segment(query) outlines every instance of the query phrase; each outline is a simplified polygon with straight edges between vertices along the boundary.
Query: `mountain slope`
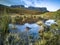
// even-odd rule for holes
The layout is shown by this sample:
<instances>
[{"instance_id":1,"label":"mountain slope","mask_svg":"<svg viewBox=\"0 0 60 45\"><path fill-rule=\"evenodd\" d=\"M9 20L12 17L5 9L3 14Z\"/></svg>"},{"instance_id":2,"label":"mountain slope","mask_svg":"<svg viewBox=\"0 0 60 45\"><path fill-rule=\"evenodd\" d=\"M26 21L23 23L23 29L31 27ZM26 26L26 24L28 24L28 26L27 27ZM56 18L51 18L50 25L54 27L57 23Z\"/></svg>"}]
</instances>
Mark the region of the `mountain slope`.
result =
<instances>
[{"instance_id":1,"label":"mountain slope","mask_svg":"<svg viewBox=\"0 0 60 45\"><path fill-rule=\"evenodd\" d=\"M54 12L48 12L44 14L42 14L43 16L43 18L54 19L60 19L60 9Z\"/></svg>"},{"instance_id":2,"label":"mountain slope","mask_svg":"<svg viewBox=\"0 0 60 45\"><path fill-rule=\"evenodd\" d=\"M32 14L30 15L35 14L33 15L41 14L49 11L45 8L41 8L33 7L29 7L27 8L22 5L14 5L9 7L4 5L1 5L0 3L0 12L3 13L5 9L7 13L16 13L21 15L28 14Z\"/></svg>"}]
</instances>

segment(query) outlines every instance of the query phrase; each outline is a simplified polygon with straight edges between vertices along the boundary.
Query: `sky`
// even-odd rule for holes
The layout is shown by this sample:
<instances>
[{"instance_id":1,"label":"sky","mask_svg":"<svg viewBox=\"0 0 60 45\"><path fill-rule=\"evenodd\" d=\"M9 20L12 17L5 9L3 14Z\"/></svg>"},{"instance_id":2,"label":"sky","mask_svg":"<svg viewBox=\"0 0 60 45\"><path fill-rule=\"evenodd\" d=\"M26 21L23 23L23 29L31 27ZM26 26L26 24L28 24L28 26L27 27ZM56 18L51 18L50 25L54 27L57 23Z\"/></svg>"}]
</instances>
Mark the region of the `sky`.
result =
<instances>
[{"instance_id":1,"label":"sky","mask_svg":"<svg viewBox=\"0 0 60 45\"><path fill-rule=\"evenodd\" d=\"M8 6L13 5L25 5L25 7L33 6L36 7L46 7L47 9L47 10L51 11L55 11L59 9L60 9L60 0L0 0L0 4L3 4Z\"/></svg>"}]
</instances>

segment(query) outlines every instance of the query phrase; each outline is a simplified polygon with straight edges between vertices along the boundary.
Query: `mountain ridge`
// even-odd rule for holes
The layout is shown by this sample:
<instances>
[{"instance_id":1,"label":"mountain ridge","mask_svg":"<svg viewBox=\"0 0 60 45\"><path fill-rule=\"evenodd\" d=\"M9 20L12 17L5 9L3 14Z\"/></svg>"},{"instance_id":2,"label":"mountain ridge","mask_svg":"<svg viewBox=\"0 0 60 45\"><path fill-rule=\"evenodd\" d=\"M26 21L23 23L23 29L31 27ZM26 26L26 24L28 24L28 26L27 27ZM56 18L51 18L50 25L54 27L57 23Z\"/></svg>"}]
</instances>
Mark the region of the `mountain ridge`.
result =
<instances>
[{"instance_id":1,"label":"mountain ridge","mask_svg":"<svg viewBox=\"0 0 60 45\"><path fill-rule=\"evenodd\" d=\"M16 13L21 15L26 14L32 14L36 15L37 14L41 14L46 12L50 12L46 9L48 8L43 7L45 8L32 7L28 7L27 9L24 5L17 5L7 6L0 4L0 13L2 11L3 12L6 8L6 12L9 13Z\"/></svg>"}]
</instances>

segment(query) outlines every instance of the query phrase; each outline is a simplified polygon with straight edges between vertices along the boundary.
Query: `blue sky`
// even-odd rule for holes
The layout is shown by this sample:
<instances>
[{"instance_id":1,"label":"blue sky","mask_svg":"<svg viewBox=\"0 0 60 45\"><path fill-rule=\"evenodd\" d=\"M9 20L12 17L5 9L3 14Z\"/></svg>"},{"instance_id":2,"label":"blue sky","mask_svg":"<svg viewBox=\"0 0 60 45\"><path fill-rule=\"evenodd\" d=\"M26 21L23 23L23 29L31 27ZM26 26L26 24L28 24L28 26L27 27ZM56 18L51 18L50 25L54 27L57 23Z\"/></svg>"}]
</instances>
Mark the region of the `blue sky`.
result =
<instances>
[{"instance_id":1,"label":"blue sky","mask_svg":"<svg viewBox=\"0 0 60 45\"><path fill-rule=\"evenodd\" d=\"M25 5L26 7L30 6L39 7L46 7L47 9L47 10L51 11L55 11L59 9L60 9L60 0L0 0L0 4L9 5L7 6L14 5Z\"/></svg>"}]
</instances>

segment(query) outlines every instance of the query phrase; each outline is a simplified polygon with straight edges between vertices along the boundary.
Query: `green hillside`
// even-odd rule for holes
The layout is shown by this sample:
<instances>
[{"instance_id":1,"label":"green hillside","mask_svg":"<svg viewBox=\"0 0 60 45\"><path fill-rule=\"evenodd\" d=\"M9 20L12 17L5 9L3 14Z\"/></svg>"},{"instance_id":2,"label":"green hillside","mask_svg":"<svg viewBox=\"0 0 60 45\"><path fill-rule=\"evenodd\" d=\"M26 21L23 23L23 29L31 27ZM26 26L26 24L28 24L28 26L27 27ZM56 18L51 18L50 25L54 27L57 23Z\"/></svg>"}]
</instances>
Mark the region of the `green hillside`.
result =
<instances>
[{"instance_id":1,"label":"green hillside","mask_svg":"<svg viewBox=\"0 0 60 45\"><path fill-rule=\"evenodd\" d=\"M5 11L9 14L14 13L21 15L28 14L34 15L32 14L37 15L38 14L42 14L46 12L48 12L44 10L42 11L36 9L32 10L34 9L28 9L24 7L23 9L22 7L18 8L19 7L14 8L10 6L1 5L0 3L0 14L4 14L4 10Z\"/></svg>"},{"instance_id":2,"label":"green hillside","mask_svg":"<svg viewBox=\"0 0 60 45\"><path fill-rule=\"evenodd\" d=\"M58 10L54 12L48 12L44 14L42 14L43 16L43 18L54 19L58 19L56 20L60 19L60 10Z\"/></svg>"}]
</instances>

